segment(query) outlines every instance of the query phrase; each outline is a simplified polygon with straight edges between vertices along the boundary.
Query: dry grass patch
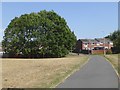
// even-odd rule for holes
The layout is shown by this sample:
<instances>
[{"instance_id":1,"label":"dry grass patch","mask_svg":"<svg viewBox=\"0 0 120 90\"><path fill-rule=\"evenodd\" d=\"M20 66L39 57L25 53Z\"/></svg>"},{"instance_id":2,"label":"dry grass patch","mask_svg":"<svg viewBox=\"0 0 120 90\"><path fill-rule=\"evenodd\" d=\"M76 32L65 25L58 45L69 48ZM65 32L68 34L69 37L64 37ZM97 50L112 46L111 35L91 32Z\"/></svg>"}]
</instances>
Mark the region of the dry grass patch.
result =
<instances>
[{"instance_id":1,"label":"dry grass patch","mask_svg":"<svg viewBox=\"0 0 120 90\"><path fill-rule=\"evenodd\" d=\"M118 56L120 55L116 54L112 54L104 56L112 63L115 68L119 73L120 76L120 68L117 67L120 65L120 62L118 62L118 58L119 60ZM119 63L119 64L118 65L118 63Z\"/></svg>"},{"instance_id":2,"label":"dry grass patch","mask_svg":"<svg viewBox=\"0 0 120 90\"><path fill-rule=\"evenodd\" d=\"M2 72L3 70L2 77L2 83L4 88L12 88L10 87L19 88L48 88L53 87L63 80L64 78L70 74L70 73L79 68L88 60L88 56L84 55L68 55L67 57L63 58L59 58L41 59L3 59L2 64Z\"/></svg>"}]
</instances>

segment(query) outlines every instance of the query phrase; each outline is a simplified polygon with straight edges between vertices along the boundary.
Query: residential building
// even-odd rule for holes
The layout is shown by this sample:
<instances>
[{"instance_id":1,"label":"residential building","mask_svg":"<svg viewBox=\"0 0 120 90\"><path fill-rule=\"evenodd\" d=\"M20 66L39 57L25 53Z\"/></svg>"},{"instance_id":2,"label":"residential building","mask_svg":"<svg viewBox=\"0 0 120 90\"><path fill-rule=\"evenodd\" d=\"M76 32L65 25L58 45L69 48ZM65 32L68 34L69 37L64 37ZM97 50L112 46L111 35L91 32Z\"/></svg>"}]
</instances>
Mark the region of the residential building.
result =
<instances>
[{"instance_id":1,"label":"residential building","mask_svg":"<svg viewBox=\"0 0 120 90\"><path fill-rule=\"evenodd\" d=\"M103 49L110 50L113 46L113 42L111 40L104 38L96 38L94 39L79 39L76 44L76 49L77 51L90 50L90 51L93 50L105 50Z\"/></svg>"}]
</instances>

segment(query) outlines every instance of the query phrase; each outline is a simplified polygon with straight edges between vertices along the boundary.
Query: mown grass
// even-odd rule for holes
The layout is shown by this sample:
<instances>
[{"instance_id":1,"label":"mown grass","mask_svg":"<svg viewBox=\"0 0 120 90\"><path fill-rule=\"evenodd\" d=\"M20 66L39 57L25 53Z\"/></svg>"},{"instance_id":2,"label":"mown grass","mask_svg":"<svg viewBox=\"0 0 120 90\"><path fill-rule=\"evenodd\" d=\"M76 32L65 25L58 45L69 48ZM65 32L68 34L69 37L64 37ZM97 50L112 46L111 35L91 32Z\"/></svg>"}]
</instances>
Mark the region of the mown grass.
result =
<instances>
[{"instance_id":1,"label":"mown grass","mask_svg":"<svg viewBox=\"0 0 120 90\"><path fill-rule=\"evenodd\" d=\"M109 54L104 56L112 63L119 75L120 77L120 59L119 61L120 57L120 54Z\"/></svg>"},{"instance_id":2,"label":"mown grass","mask_svg":"<svg viewBox=\"0 0 120 90\"><path fill-rule=\"evenodd\" d=\"M88 59L89 56L85 55L81 55L71 54L63 58L56 58L38 59L3 59L2 64L2 78L3 88L9 87L9 88L13 87L11 88L46 88L55 87L58 83L62 82L65 78L73 72L80 68Z\"/></svg>"}]
</instances>

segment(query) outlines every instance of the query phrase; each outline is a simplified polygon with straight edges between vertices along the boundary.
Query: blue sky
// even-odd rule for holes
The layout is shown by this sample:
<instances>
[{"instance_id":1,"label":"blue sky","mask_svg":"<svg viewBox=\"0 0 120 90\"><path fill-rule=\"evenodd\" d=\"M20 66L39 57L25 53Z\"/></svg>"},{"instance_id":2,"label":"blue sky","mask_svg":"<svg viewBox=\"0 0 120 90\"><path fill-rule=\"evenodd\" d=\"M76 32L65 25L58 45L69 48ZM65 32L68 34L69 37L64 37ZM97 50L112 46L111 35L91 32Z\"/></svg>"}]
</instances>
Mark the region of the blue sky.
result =
<instances>
[{"instance_id":1,"label":"blue sky","mask_svg":"<svg viewBox=\"0 0 120 90\"><path fill-rule=\"evenodd\" d=\"M47 3L39 2L3 2L2 5L2 30L4 30L13 18L17 16L19 17L22 14L34 12L38 12L42 10L53 10L61 16L64 17L67 22L68 26L70 27L71 31L74 31L76 36L77 36L77 39L84 38L98 38L103 37L107 35L112 32L118 28L118 3L116 2L95 2L75 2L77 3L69 2L58 3L52 2L45 2ZM2 33L1 31L0 36L3 36L3 32ZM2 37L0 37L0 40L2 40Z\"/></svg>"},{"instance_id":2,"label":"blue sky","mask_svg":"<svg viewBox=\"0 0 120 90\"><path fill-rule=\"evenodd\" d=\"M119 0L17 0L16 2L119 2ZM0 0L3 2L14 2L16 1L14 0Z\"/></svg>"}]
</instances>

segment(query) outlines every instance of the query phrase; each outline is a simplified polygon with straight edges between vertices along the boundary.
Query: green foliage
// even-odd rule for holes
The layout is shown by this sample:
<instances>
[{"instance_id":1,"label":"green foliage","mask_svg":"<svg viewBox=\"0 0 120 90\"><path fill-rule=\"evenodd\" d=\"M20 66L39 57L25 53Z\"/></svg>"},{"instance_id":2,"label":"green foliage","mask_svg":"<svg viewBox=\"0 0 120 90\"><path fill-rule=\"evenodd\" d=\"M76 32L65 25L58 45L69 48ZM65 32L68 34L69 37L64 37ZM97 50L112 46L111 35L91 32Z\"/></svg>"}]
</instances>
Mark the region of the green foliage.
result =
<instances>
[{"instance_id":1,"label":"green foliage","mask_svg":"<svg viewBox=\"0 0 120 90\"><path fill-rule=\"evenodd\" d=\"M112 41L116 40L120 35L120 30L116 30L118 31L115 31L106 37L106 38L110 38Z\"/></svg>"},{"instance_id":2,"label":"green foliage","mask_svg":"<svg viewBox=\"0 0 120 90\"><path fill-rule=\"evenodd\" d=\"M20 17L15 17L10 23L7 28L6 27L4 34L5 32L4 40L2 41L2 45L5 52L6 53L13 56L20 55L21 55L24 57L62 57L68 54L68 53L75 44L76 40L76 36L75 36L73 31L72 33L65 20L65 19L60 16L53 11L48 11L44 10L37 13L33 13L21 15Z\"/></svg>"},{"instance_id":3,"label":"green foliage","mask_svg":"<svg viewBox=\"0 0 120 90\"><path fill-rule=\"evenodd\" d=\"M120 30L116 30L118 31L115 31L106 37L106 38L110 38L113 42L114 48L113 49L114 53L120 53Z\"/></svg>"},{"instance_id":4,"label":"green foliage","mask_svg":"<svg viewBox=\"0 0 120 90\"><path fill-rule=\"evenodd\" d=\"M119 36L113 41L116 53L120 53L120 36Z\"/></svg>"}]
</instances>

